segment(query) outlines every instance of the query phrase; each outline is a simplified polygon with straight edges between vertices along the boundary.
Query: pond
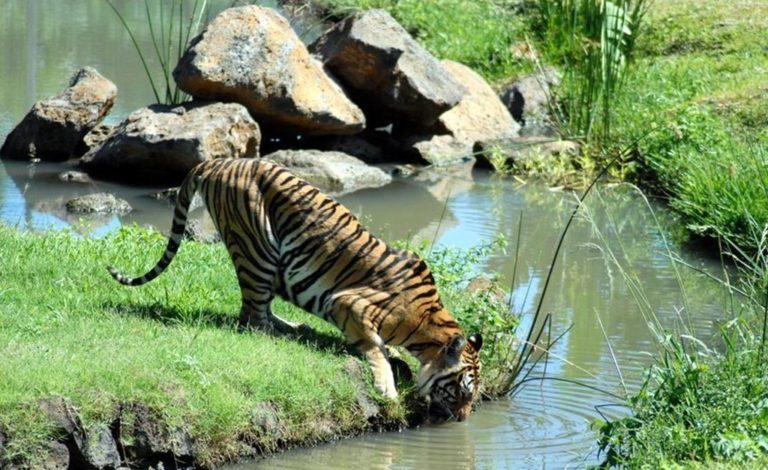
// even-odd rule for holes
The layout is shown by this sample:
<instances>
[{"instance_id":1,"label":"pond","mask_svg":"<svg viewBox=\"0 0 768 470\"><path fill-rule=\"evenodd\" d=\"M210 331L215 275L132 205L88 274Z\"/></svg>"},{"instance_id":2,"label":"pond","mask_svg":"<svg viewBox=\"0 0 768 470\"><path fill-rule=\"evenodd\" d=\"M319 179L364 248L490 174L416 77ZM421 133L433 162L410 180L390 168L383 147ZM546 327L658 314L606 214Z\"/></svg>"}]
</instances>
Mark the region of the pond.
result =
<instances>
[{"instance_id":1,"label":"pond","mask_svg":"<svg viewBox=\"0 0 768 470\"><path fill-rule=\"evenodd\" d=\"M369 435L308 449L297 450L232 468L358 468L363 461L367 468L548 468L577 467L598 462L592 420L625 413L616 400L602 391L621 395L625 386L633 391L642 383L642 368L651 363L657 350L648 326L650 311L668 328L686 328L705 341L721 320L725 295L715 284L693 270L672 264L667 248L672 217L656 203L648 203L633 187L603 185L592 195L567 236L543 302L543 311L552 313L552 337L563 334L543 368L531 373L547 379L528 383L514 398L484 404L467 421L394 433ZM493 254L477 271L498 272L511 288L512 311L524 317L524 330L539 299L558 239L577 200L573 193L502 178L477 170L453 176L419 179L397 179L385 188L357 192L340 198L377 234L388 240L425 239L443 245L467 248L503 235L508 242L506 253ZM82 65L92 65L118 85L119 99L108 120L116 123L129 112L150 102L152 95L135 52L121 25L103 0L60 2L37 0L11 0L4 3L0 27L1 42L16 53L0 55L4 84L0 89L0 140L5 137L36 100L52 96L63 88L69 74ZM24 230L68 229L89 236L102 236L129 222L152 226L162 231L169 230L172 206L147 196L162 188L126 186L98 181L86 184L58 182L56 175L72 165L7 161L0 163L0 222ZM79 194L110 191L132 203L134 213L102 219L72 219L62 209L64 201ZM680 259L700 270L721 277L719 261L678 248ZM143 2L123 2L126 18L142 42L148 37L142 26ZM629 275L641 288L631 289L624 277ZM213 1L214 12L232 3ZM193 214L206 221L201 210Z\"/></svg>"}]
</instances>

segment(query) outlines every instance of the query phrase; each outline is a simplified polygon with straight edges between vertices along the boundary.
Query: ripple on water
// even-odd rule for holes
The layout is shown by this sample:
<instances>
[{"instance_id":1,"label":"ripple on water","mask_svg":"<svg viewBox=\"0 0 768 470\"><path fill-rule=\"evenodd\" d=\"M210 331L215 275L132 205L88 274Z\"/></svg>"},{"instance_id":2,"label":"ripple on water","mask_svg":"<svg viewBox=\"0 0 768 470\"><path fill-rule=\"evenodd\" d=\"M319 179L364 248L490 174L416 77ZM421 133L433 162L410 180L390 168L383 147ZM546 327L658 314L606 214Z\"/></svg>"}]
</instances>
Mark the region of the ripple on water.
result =
<instances>
[{"instance_id":1,"label":"ripple on water","mask_svg":"<svg viewBox=\"0 0 768 470\"><path fill-rule=\"evenodd\" d=\"M484 468L558 468L575 467L596 462L595 434L590 428L590 421L599 416L593 406L606 403L605 397L586 388L567 383L546 382L527 386L513 399L485 403L465 422L437 426L427 425L415 430L367 436L306 450L298 450L237 468L241 470L252 468L298 469L315 468L359 469L362 464L367 468L421 469Z\"/></svg>"}]
</instances>

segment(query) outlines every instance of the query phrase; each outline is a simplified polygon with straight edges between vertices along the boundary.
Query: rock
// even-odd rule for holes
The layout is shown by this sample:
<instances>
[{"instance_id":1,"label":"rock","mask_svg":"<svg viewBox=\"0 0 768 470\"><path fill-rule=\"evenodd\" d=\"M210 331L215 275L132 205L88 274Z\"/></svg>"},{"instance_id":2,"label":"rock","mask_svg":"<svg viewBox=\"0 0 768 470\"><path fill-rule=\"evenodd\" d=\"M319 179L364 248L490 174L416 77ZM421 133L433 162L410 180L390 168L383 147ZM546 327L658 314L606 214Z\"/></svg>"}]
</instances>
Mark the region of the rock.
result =
<instances>
[{"instance_id":1,"label":"rock","mask_svg":"<svg viewBox=\"0 0 768 470\"><path fill-rule=\"evenodd\" d=\"M175 458L182 459L189 458L194 455L194 442L185 428L169 428L158 415L146 406L136 403L123 405L120 412L119 425L119 446L123 449L126 460L130 462L161 457L157 454L172 454Z\"/></svg>"},{"instance_id":2,"label":"rock","mask_svg":"<svg viewBox=\"0 0 768 470\"><path fill-rule=\"evenodd\" d=\"M244 6L225 10L210 23L192 42L172 74L180 88L198 98L237 102L245 105L259 123L276 131L309 134L353 134L365 128L365 118L361 110L348 99L341 87L328 76L317 61L310 56L306 48L285 19L272 9L258 6Z\"/></svg>"},{"instance_id":3,"label":"rock","mask_svg":"<svg viewBox=\"0 0 768 470\"><path fill-rule=\"evenodd\" d=\"M258 404L251 412L251 423L256 433L259 437L261 441L271 441L276 442L284 437L284 430L279 415L278 408L271 402L266 401Z\"/></svg>"},{"instance_id":4,"label":"rock","mask_svg":"<svg viewBox=\"0 0 768 470\"><path fill-rule=\"evenodd\" d=\"M462 139L458 139L450 135L434 135L430 136L416 136L406 140L405 147L408 152L416 154L421 159L434 166L446 166L462 164L470 160L474 160L472 143Z\"/></svg>"},{"instance_id":5,"label":"rock","mask_svg":"<svg viewBox=\"0 0 768 470\"><path fill-rule=\"evenodd\" d=\"M116 127L106 140L81 158L81 166L90 174L114 180L145 183L152 182L164 182L179 183L194 166L203 161L222 157L245 158L257 157L261 130L242 105L234 104L192 102L177 106L155 105L135 111Z\"/></svg>"},{"instance_id":6,"label":"rock","mask_svg":"<svg viewBox=\"0 0 768 470\"><path fill-rule=\"evenodd\" d=\"M98 425L89 429L86 434L86 438L83 453L83 457L88 464L96 468L116 468L120 466L121 460L116 443L107 425Z\"/></svg>"},{"instance_id":7,"label":"rock","mask_svg":"<svg viewBox=\"0 0 768 470\"><path fill-rule=\"evenodd\" d=\"M379 417L381 411L379 405L373 398L368 395L367 391L369 387L365 379L365 373L359 361L349 356L344 365L345 371L349 374L350 378L356 385L357 394L356 398L357 404L366 419L371 421Z\"/></svg>"},{"instance_id":8,"label":"rock","mask_svg":"<svg viewBox=\"0 0 768 470\"><path fill-rule=\"evenodd\" d=\"M538 73L520 78L502 87L499 94L500 98L515 120L526 127L530 127L535 123L546 122L549 111L549 102L552 95L551 87L559 85L560 79L556 69L549 67Z\"/></svg>"},{"instance_id":9,"label":"rock","mask_svg":"<svg viewBox=\"0 0 768 470\"><path fill-rule=\"evenodd\" d=\"M8 442L8 438L6 430L4 426L0 422L0 468L5 468L8 463L6 460L6 447Z\"/></svg>"},{"instance_id":10,"label":"rock","mask_svg":"<svg viewBox=\"0 0 768 470\"><path fill-rule=\"evenodd\" d=\"M50 441L45 444L46 453L43 460L34 465L27 467L31 470L67 470L70 466L70 457L69 448L63 443L55 441Z\"/></svg>"},{"instance_id":11,"label":"rock","mask_svg":"<svg viewBox=\"0 0 768 470\"><path fill-rule=\"evenodd\" d=\"M494 301L501 302L505 301L506 294L496 281L488 277L480 275L471 280L464 290L469 293L474 294L484 294L490 296Z\"/></svg>"},{"instance_id":12,"label":"rock","mask_svg":"<svg viewBox=\"0 0 768 470\"><path fill-rule=\"evenodd\" d=\"M69 170L58 174L57 177L58 180L64 182L87 183L91 183L92 181L90 177L85 173L77 171L73 171Z\"/></svg>"},{"instance_id":13,"label":"rock","mask_svg":"<svg viewBox=\"0 0 768 470\"><path fill-rule=\"evenodd\" d=\"M7 137L0 151L0 156L18 159L37 159L61 161L83 154L83 137L101 121L111 108L117 96L117 87L92 68L85 67L74 74L68 87L58 95L52 98L36 102L21 122Z\"/></svg>"},{"instance_id":14,"label":"rock","mask_svg":"<svg viewBox=\"0 0 768 470\"><path fill-rule=\"evenodd\" d=\"M483 78L468 67L460 63L443 59L442 64L453 78L465 86L466 91L460 102L453 108L440 115L435 126L437 134L449 134L460 140L468 142L472 146L476 141L517 137L520 126L512 117L507 109L492 89Z\"/></svg>"},{"instance_id":15,"label":"rock","mask_svg":"<svg viewBox=\"0 0 768 470\"><path fill-rule=\"evenodd\" d=\"M110 124L106 124L102 123L92 129L83 139L84 153L85 153L96 147L104 141L114 129L117 126Z\"/></svg>"},{"instance_id":16,"label":"rock","mask_svg":"<svg viewBox=\"0 0 768 470\"><path fill-rule=\"evenodd\" d=\"M184 230L184 235L187 239L203 243L211 244L212 243L217 243L221 241L221 237L219 233L213 225L213 223L209 223L207 227L202 221L196 219L188 220L187 224Z\"/></svg>"},{"instance_id":17,"label":"rock","mask_svg":"<svg viewBox=\"0 0 768 470\"><path fill-rule=\"evenodd\" d=\"M488 161L490 152L496 151L500 151L506 156L507 162L517 165L531 163L535 161L546 160L561 155L577 156L580 152L580 143L576 141L562 140L555 140L544 137L521 137L513 139L503 139L483 142L479 142L475 147L476 153L482 156L485 161Z\"/></svg>"},{"instance_id":18,"label":"rock","mask_svg":"<svg viewBox=\"0 0 768 470\"><path fill-rule=\"evenodd\" d=\"M432 124L441 114L456 105L463 95L463 87L448 74L438 60L419 45L386 11L376 9L357 13L345 19L327 31L310 46L311 51L319 55L327 68L335 74L365 112L370 121L387 123L387 119L406 120L424 125Z\"/></svg>"},{"instance_id":19,"label":"rock","mask_svg":"<svg viewBox=\"0 0 768 470\"><path fill-rule=\"evenodd\" d=\"M95 193L77 197L66 202L65 206L68 212L72 213L87 214L93 213L108 214L125 214L131 212L132 208L129 203L124 200L120 199L109 193Z\"/></svg>"},{"instance_id":20,"label":"rock","mask_svg":"<svg viewBox=\"0 0 768 470\"><path fill-rule=\"evenodd\" d=\"M82 448L83 443L85 439L85 434L76 410L67 399L60 397L51 397L37 401L37 406L41 413L43 413L53 426L51 431L56 438L62 440L72 437L78 448Z\"/></svg>"},{"instance_id":21,"label":"rock","mask_svg":"<svg viewBox=\"0 0 768 470\"><path fill-rule=\"evenodd\" d=\"M369 166L354 157L340 152L309 150L282 150L270 154L264 157L283 166L296 175L307 180L322 190L335 195L341 195L365 188L375 188L383 186L391 182L391 176L377 168Z\"/></svg>"}]
</instances>

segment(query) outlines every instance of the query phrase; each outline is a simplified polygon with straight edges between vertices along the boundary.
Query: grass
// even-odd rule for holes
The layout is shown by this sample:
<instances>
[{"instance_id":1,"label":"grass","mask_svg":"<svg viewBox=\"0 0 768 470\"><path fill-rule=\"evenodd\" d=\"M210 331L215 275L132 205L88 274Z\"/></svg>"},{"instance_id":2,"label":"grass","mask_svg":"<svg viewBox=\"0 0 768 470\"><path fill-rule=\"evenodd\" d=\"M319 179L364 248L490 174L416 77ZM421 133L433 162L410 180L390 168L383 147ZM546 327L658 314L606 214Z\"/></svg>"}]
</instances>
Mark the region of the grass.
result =
<instances>
[{"instance_id":1,"label":"grass","mask_svg":"<svg viewBox=\"0 0 768 470\"><path fill-rule=\"evenodd\" d=\"M32 406L38 399L64 395L77 408L86 429L95 424L112 422L121 403L141 403L158 412L169 426L185 424L199 449L198 464L213 466L250 452L243 446L249 435L266 451L285 444L306 444L360 432L370 425L356 403L358 386L345 369L351 353L335 328L283 302L276 300L275 313L308 323L317 334L298 339L275 338L257 332L246 334L235 331L240 298L235 275L224 246L186 242L168 273L149 285L131 290L110 281L103 266L114 264L129 272L141 272L161 255L167 238L140 228L127 228L104 240L84 239L61 231L41 235L21 233L0 225L0 257L3 261L0 295L0 396L0 422L11 440L6 444L7 458L17 462L33 462L43 455L45 442L50 438L51 426ZM432 262L443 281L443 293L457 312L467 312L484 301L453 293L454 284L468 272L456 264L464 257L438 250L434 251L451 263ZM284 435L260 437L252 422L252 411L265 401L277 408ZM381 401L384 422L390 425L404 424L408 410L403 404ZM503 326L510 327L515 323L508 319ZM368 393L378 396L369 384ZM483 257L478 251L469 257Z\"/></svg>"},{"instance_id":2,"label":"grass","mask_svg":"<svg viewBox=\"0 0 768 470\"><path fill-rule=\"evenodd\" d=\"M620 261L625 256L618 256L604 243L609 259L628 284L655 339L659 352L656 363L648 369L642 386L628 395L625 404L633 413L624 418L598 423L599 443L607 467L634 468L756 468L768 464L768 364L765 360L766 321L768 317L768 299L765 295L768 275L765 239L761 237L753 242L758 245L757 256L747 256L741 251L731 251L739 275L732 277L724 270L725 279L720 281L724 295L722 321L719 333L706 344L697 339L691 320L695 316L679 272L682 267L675 267L683 303L678 323L668 330L660 323L650 302L651 294L644 291L639 282ZM724 251L729 252L734 243L725 238ZM668 251L668 256L675 260L674 254Z\"/></svg>"},{"instance_id":3,"label":"grass","mask_svg":"<svg viewBox=\"0 0 768 470\"><path fill-rule=\"evenodd\" d=\"M629 72L629 67L634 57L634 49L641 31L648 2L644 0L618 0L610 1L588 0L539 0L536 5L536 31L546 59L561 66L564 75L562 84L557 92L554 117L567 137L580 136L601 147L606 144L611 135L611 126L613 118L613 107Z\"/></svg>"}]
</instances>

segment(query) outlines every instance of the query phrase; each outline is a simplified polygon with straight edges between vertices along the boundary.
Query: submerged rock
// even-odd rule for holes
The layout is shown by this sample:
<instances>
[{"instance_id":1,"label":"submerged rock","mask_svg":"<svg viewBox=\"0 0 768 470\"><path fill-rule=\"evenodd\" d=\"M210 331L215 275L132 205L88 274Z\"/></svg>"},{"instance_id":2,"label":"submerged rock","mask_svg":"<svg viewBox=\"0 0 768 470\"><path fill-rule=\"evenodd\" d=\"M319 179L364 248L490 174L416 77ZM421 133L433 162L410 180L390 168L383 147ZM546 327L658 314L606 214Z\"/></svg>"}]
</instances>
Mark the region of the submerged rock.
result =
<instances>
[{"instance_id":1,"label":"submerged rock","mask_svg":"<svg viewBox=\"0 0 768 470\"><path fill-rule=\"evenodd\" d=\"M114 129L105 141L81 158L81 166L90 174L115 180L146 183L151 182L167 182L178 183L194 166L203 161L216 158L257 158L260 141L260 129L243 106L235 103L210 103L192 102L177 106L155 105L135 111Z\"/></svg>"},{"instance_id":2,"label":"submerged rock","mask_svg":"<svg viewBox=\"0 0 768 470\"><path fill-rule=\"evenodd\" d=\"M340 152L311 150L282 150L270 154L264 157L285 167L296 175L307 180L324 191L336 195L346 194L364 188L375 188L383 186L391 182L391 176L380 169L367 165L356 158Z\"/></svg>"},{"instance_id":3,"label":"submerged rock","mask_svg":"<svg viewBox=\"0 0 768 470\"><path fill-rule=\"evenodd\" d=\"M92 181L89 175L83 172L69 170L58 174L57 177L58 180L63 182L86 183L91 183Z\"/></svg>"},{"instance_id":4,"label":"submerged rock","mask_svg":"<svg viewBox=\"0 0 768 470\"><path fill-rule=\"evenodd\" d=\"M422 160L432 165L440 167L463 164L474 159L473 154L473 146L471 142L463 139L459 139L450 135L427 135L425 136L415 136L406 141L405 146L407 151L416 155Z\"/></svg>"},{"instance_id":5,"label":"submerged rock","mask_svg":"<svg viewBox=\"0 0 768 470\"><path fill-rule=\"evenodd\" d=\"M537 161L544 161L562 155L577 156L581 150L581 144L577 141L553 139L539 136L541 137L522 137L511 139L501 139L479 142L476 146L477 153L486 160L490 160L490 153L496 151L500 152L506 157L506 161L511 164L525 164Z\"/></svg>"},{"instance_id":6,"label":"submerged rock","mask_svg":"<svg viewBox=\"0 0 768 470\"><path fill-rule=\"evenodd\" d=\"M255 6L246 6L227 9L213 20L200 35L193 39L188 49L172 73L179 87L197 98L233 101L244 104L261 125L280 133L290 132L308 134L351 134L361 131L365 124L365 118L361 110L347 98L344 92L324 71L319 63L311 56L286 19L270 8Z\"/></svg>"},{"instance_id":7,"label":"submerged rock","mask_svg":"<svg viewBox=\"0 0 768 470\"><path fill-rule=\"evenodd\" d=\"M127 201L120 199L109 193L96 193L75 198L66 202L65 206L68 212L72 213L87 214L97 213L102 214L125 214L131 212L132 208Z\"/></svg>"},{"instance_id":8,"label":"submerged rock","mask_svg":"<svg viewBox=\"0 0 768 470\"><path fill-rule=\"evenodd\" d=\"M68 87L55 97L36 102L26 116L7 137L0 151L0 156L17 159L35 159L61 161L80 155L85 151L83 144L83 137L100 122L112 107L117 95L116 85L101 75L93 68L85 67L74 74Z\"/></svg>"},{"instance_id":9,"label":"submerged rock","mask_svg":"<svg viewBox=\"0 0 768 470\"><path fill-rule=\"evenodd\" d=\"M386 122L383 115L389 114L395 119L403 119L425 125L431 124L444 112L456 105L463 95L464 90L461 84L454 80L437 59L418 44L403 27L385 11L376 9L357 13L345 19L326 32L311 45L310 49L321 57L326 67L339 78L365 112L368 119L378 122Z\"/></svg>"}]
</instances>

